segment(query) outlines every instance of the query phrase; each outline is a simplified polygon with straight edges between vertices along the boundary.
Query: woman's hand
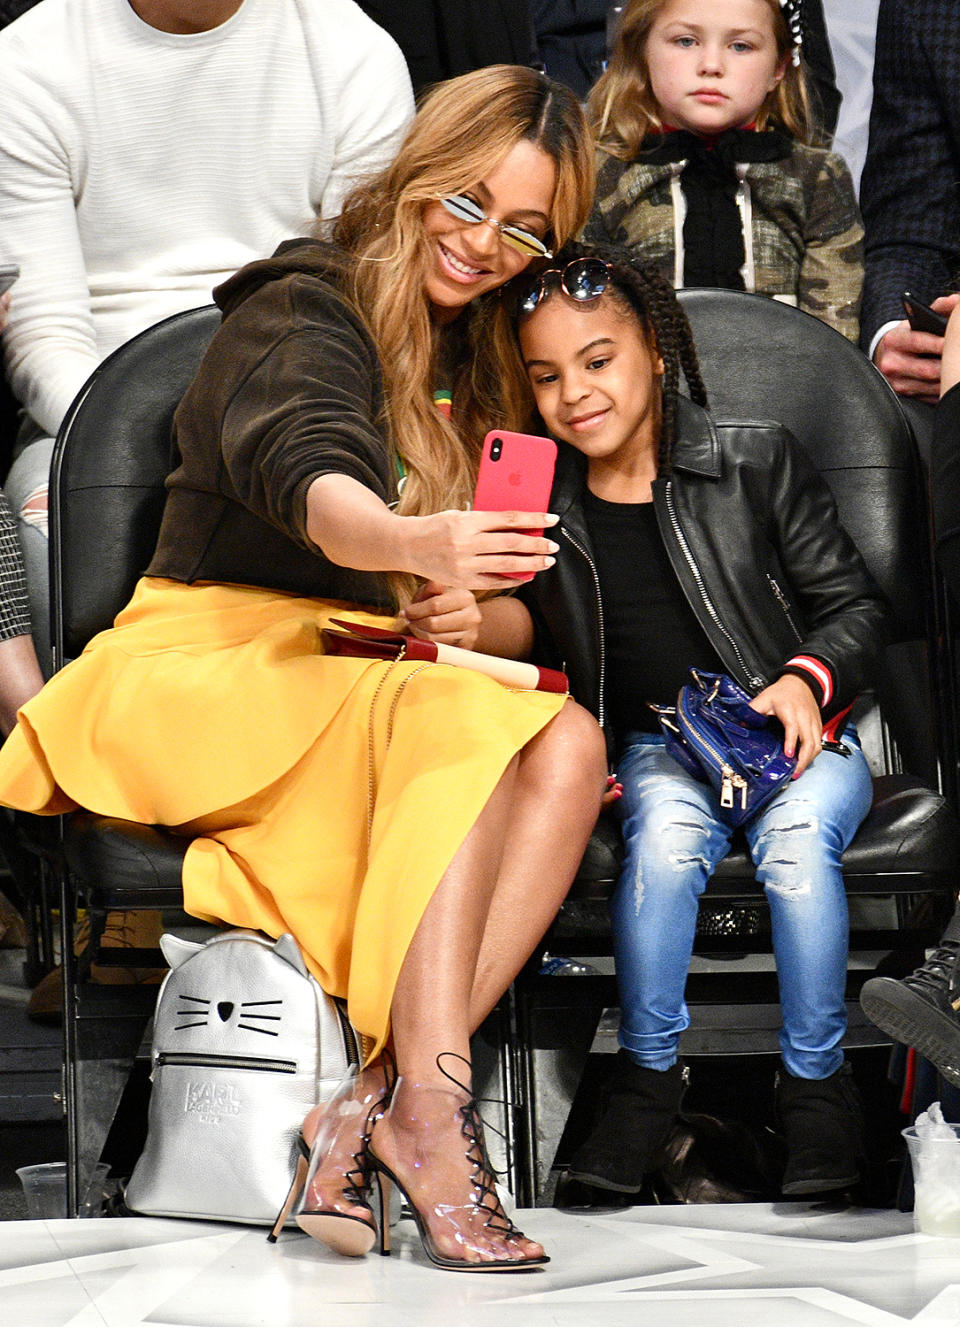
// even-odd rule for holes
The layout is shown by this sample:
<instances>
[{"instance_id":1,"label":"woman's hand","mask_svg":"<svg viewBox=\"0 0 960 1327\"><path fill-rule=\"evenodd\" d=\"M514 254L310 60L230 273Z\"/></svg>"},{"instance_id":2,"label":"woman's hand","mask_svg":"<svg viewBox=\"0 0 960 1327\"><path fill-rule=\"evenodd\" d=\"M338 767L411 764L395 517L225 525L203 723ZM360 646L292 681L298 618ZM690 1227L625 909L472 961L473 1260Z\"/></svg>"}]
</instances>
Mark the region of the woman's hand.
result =
<instances>
[{"instance_id":1,"label":"woman's hand","mask_svg":"<svg viewBox=\"0 0 960 1327\"><path fill-rule=\"evenodd\" d=\"M763 690L750 703L751 707L762 714L775 716L785 728L784 750L788 758L796 754L798 763L794 777L798 777L821 751L822 723L819 707L809 686L800 678L792 674L786 674Z\"/></svg>"},{"instance_id":2,"label":"woman's hand","mask_svg":"<svg viewBox=\"0 0 960 1327\"><path fill-rule=\"evenodd\" d=\"M557 545L550 538L521 533L525 530L553 526L559 518L542 513L514 512L469 512L451 510L421 517L399 517L398 537L404 546L397 567L448 587L473 590L515 587L518 581L510 573L519 573L527 577L553 565Z\"/></svg>"},{"instance_id":3,"label":"woman's hand","mask_svg":"<svg viewBox=\"0 0 960 1327\"><path fill-rule=\"evenodd\" d=\"M466 589L449 588L437 582L432 581L425 584L410 603L400 611L400 616L406 619L412 634L420 638L468 649L474 648L481 623L481 613L473 593Z\"/></svg>"}]
</instances>

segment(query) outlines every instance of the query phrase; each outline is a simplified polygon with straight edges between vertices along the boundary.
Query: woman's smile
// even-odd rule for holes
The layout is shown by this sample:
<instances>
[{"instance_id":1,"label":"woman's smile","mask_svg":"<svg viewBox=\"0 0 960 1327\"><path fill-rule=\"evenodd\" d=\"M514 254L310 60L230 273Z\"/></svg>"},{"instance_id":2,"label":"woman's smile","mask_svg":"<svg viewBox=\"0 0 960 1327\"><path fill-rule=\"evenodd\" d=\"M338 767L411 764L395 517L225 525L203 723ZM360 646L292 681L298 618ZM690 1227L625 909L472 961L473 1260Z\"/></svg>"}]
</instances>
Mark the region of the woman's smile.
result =
<instances>
[{"instance_id":1,"label":"woman's smile","mask_svg":"<svg viewBox=\"0 0 960 1327\"><path fill-rule=\"evenodd\" d=\"M452 279L459 280L469 283L478 279L489 272L488 268L473 265L457 255L442 242L438 238L437 242L441 263L447 270Z\"/></svg>"}]
</instances>

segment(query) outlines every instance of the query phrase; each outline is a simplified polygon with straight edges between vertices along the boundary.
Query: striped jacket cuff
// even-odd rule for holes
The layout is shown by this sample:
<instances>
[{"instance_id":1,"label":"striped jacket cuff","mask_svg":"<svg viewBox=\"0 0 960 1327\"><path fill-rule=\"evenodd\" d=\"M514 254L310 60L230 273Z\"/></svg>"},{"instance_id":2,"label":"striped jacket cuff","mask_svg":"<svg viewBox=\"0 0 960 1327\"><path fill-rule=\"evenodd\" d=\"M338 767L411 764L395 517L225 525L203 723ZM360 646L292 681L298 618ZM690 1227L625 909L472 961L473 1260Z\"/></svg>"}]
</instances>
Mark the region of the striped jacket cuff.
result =
<instances>
[{"instance_id":1,"label":"striped jacket cuff","mask_svg":"<svg viewBox=\"0 0 960 1327\"><path fill-rule=\"evenodd\" d=\"M801 676L812 686L815 696L819 697L820 709L826 709L835 695L835 684L833 675L829 667L821 660L812 656L800 654L789 659L784 666L784 671L792 672Z\"/></svg>"}]
</instances>

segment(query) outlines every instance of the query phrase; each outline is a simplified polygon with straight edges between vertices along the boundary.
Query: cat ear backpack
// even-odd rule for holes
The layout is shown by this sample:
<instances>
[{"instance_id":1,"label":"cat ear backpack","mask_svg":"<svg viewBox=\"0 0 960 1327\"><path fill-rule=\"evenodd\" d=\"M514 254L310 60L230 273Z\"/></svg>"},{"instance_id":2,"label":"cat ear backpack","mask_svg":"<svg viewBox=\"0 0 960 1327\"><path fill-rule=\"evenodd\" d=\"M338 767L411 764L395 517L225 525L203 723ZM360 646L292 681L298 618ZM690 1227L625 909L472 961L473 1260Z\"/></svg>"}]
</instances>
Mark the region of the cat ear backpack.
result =
<instances>
[{"instance_id":1,"label":"cat ear backpack","mask_svg":"<svg viewBox=\"0 0 960 1327\"><path fill-rule=\"evenodd\" d=\"M136 1214L273 1225L291 1182L297 1160L297 1138L303 1119L314 1104L329 1097L359 1056L358 1039L339 1004L326 994L308 971L293 936L286 934L276 941L252 931L228 931L201 945L164 934L159 944L171 968L159 991L152 1043L152 1081L147 1142L124 1193L125 1208Z\"/></svg>"}]
</instances>

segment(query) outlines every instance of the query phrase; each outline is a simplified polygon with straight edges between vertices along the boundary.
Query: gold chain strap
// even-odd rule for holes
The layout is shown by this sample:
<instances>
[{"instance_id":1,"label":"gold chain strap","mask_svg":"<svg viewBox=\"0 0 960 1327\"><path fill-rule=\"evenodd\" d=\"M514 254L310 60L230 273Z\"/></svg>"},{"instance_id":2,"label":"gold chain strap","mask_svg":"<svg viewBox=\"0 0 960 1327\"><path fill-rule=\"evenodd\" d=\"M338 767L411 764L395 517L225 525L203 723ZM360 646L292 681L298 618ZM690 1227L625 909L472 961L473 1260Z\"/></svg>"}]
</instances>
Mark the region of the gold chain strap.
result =
<instances>
[{"instance_id":1,"label":"gold chain strap","mask_svg":"<svg viewBox=\"0 0 960 1327\"><path fill-rule=\"evenodd\" d=\"M375 719L377 703L389 676L403 659L405 651L401 650L400 654L389 663L378 683L371 701L368 722L368 772L366 836L368 853L370 848L376 791L375 752ZM392 699L388 717L386 740L386 747L389 748L392 737L395 716L401 695L408 684L416 674L431 666L430 662L423 662L410 671L397 688Z\"/></svg>"}]
</instances>

